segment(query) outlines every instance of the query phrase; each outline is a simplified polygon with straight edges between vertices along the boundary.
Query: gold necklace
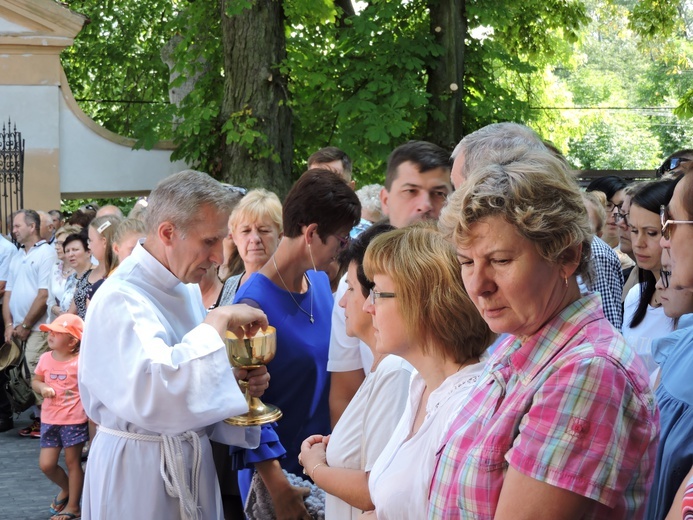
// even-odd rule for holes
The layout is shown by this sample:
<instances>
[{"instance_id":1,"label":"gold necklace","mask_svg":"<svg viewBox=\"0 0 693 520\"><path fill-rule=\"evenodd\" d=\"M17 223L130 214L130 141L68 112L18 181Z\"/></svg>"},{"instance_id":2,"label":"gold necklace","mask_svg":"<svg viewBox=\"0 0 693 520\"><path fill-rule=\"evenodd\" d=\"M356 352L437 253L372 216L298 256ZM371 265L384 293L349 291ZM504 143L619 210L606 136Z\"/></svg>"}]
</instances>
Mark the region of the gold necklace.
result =
<instances>
[{"instance_id":1,"label":"gold necklace","mask_svg":"<svg viewBox=\"0 0 693 520\"><path fill-rule=\"evenodd\" d=\"M313 309L313 292L310 286L310 281L305 274L309 287L307 288L310 292L310 313L303 309L296 299L294 297L292 293L289 289L287 285L284 281L278 269L274 255L272 255L272 261L278 276L284 287L293 301L299 309L301 311L308 316L311 324L315 323L314 322Z\"/></svg>"}]
</instances>

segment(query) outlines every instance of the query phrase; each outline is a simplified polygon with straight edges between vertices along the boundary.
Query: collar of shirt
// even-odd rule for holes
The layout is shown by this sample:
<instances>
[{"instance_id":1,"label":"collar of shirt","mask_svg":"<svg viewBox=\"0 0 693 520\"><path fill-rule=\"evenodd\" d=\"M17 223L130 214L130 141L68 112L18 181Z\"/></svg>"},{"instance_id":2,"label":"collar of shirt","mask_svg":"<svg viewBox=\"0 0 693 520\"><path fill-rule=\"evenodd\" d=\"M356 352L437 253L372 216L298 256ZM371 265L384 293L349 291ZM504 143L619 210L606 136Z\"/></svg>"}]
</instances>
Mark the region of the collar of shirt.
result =
<instances>
[{"instance_id":1,"label":"collar of shirt","mask_svg":"<svg viewBox=\"0 0 693 520\"><path fill-rule=\"evenodd\" d=\"M523 343L516 337L511 337L498 351L499 356L495 356L490 360L491 372L498 371L510 366L524 384L532 380L588 323L604 318L598 295L594 294L589 294L569 305L533 335Z\"/></svg>"}]
</instances>

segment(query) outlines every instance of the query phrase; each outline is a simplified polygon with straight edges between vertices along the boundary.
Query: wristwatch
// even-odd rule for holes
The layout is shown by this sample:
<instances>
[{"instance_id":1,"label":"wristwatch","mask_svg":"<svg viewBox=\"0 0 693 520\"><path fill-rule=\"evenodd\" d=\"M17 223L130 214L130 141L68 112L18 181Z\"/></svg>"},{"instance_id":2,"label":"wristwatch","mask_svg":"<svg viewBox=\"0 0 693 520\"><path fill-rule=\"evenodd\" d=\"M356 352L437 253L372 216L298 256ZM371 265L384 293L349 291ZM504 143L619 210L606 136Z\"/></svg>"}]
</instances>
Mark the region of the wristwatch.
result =
<instances>
[{"instance_id":1,"label":"wristwatch","mask_svg":"<svg viewBox=\"0 0 693 520\"><path fill-rule=\"evenodd\" d=\"M23 322L21 325L22 328L26 330L29 330L31 327L27 325Z\"/></svg>"}]
</instances>

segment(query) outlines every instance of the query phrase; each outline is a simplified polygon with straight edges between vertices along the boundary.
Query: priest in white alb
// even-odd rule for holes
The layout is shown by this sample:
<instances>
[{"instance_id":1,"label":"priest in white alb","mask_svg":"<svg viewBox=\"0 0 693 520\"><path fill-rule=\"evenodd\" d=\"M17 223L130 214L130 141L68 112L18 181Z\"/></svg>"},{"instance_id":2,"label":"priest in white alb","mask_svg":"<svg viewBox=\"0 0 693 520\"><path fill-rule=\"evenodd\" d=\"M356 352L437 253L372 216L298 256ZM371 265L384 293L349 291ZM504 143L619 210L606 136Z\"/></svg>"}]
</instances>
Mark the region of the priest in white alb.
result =
<instances>
[{"instance_id":1,"label":"priest in white alb","mask_svg":"<svg viewBox=\"0 0 693 520\"><path fill-rule=\"evenodd\" d=\"M209 439L241 447L255 447L259 440L259 428L230 427L222 420L248 411L235 377L246 377L246 373L234 373L228 361L223 339L227 330L251 334L268 325L264 312L244 305L223 306L206 313L197 284L209 266L222 263L222 239L226 236L231 200L229 191L208 175L187 170L164 179L151 194L146 216L147 237L96 292L88 309L79 362L79 387L86 414L100 426L91 446L85 479L81 518L97 520L122 519L223 520L223 509ZM252 394L261 395L270 380L264 367L248 374Z\"/></svg>"}]
</instances>

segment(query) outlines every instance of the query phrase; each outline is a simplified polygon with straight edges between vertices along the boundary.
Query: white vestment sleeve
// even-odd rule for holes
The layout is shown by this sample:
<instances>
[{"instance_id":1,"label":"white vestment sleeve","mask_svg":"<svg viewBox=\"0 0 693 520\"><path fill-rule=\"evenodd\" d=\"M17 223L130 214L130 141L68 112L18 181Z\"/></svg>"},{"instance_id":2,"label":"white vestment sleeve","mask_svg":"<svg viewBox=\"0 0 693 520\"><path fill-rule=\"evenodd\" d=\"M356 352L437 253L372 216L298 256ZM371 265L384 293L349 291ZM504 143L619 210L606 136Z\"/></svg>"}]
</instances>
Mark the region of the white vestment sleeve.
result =
<instances>
[{"instance_id":1,"label":"white vestment sleeve","mask_svg":"<svg viewBox=\"0 0 693 520\"><path fill-rule=\"evenodd\" d=\"M205 324L188 328L192 319L201 323L203 315L192 307L186 287L181 284L171 293L160 298L154 306L151 301L118 280L109 280L96 294L89 309L80 357L80 389L86 412L96 423L112 428L131 431L145 430L162 434L175 435L185 431L205 428L226 418L247 412L247 405L233 374L223 343L215 329ZM175 342L175 330L188 329L179 342ZM166 315L172 305L175 310L170 317ZM165 309L157 308L158 303L165 305Z\"/></svg>"}]
</instances>

